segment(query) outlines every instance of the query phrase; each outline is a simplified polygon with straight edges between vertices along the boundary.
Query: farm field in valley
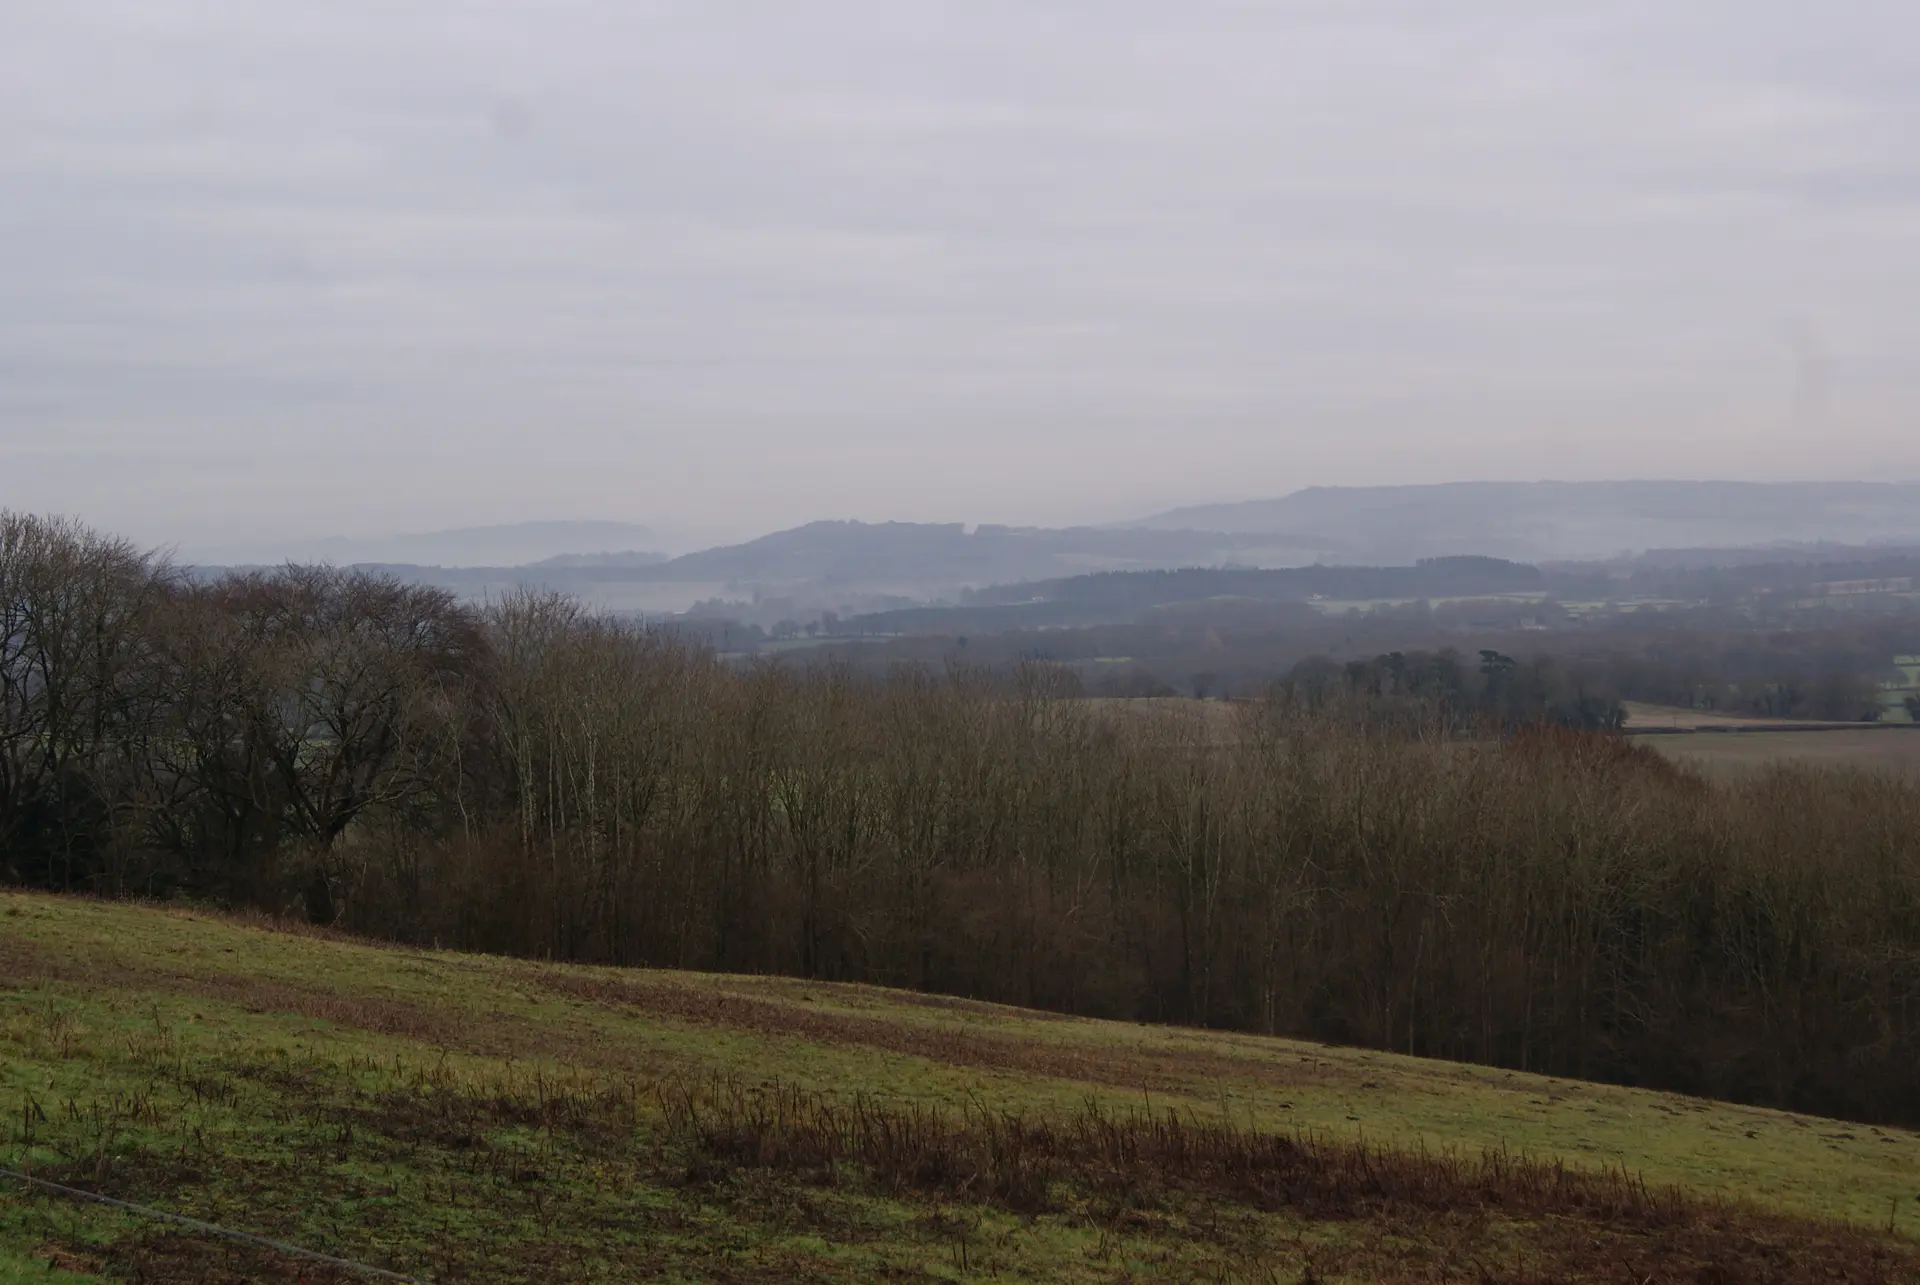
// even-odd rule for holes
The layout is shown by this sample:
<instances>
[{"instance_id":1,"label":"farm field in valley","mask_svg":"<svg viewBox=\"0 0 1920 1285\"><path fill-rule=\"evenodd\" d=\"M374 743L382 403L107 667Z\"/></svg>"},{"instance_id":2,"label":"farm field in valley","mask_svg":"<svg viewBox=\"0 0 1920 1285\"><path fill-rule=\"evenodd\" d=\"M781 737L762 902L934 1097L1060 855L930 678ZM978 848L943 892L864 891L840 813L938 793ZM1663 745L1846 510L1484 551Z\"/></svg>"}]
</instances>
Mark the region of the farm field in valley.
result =
<instances>
[{"instance_id":1,"label":"farm field in valley","mask_svg":"<svg viewBox=\"0 0 1920 1285\"><path fill-rule=\"evenodd\" d=\"M1920 1264L1920 1135L1753 1108L1278 1039L1065 1018L925 995L805 981L573 967L377 946L203 914L0 892L0 1164L433 1281L798 1280L1334 1281L1385 1280L1912 1280ZM10 1187L0 1202L0 1281L349 1280L345 1274Z\"/></svg>"},{"instance_id":2,"label":"farm field in valley","mask_svg":"<svg viewBox=\"0 0 1920 1285\"><path fill-rule=\"evenodd\" d=\"M1884 771L1920 779L1920 728L1865 728L1826 730L1680 733L1637 737L1636 741L1717 778L1738 775L1783 762Z\"/></svg>"},{"instance_id":3,"label":"farm field in valley","mask_svg":"<svg viewBox=\"0 0 1920 1285\"><path fill-rule=\"evenodd\" d=\"M1668 731L1717 730L1748 730L1800 723L1809 728L1835 726L1810 720L1766 719L1707 710L1624 701L1622 707L1626 714L1629 731L1661 730Z\"/></svg>"}]
</instances>

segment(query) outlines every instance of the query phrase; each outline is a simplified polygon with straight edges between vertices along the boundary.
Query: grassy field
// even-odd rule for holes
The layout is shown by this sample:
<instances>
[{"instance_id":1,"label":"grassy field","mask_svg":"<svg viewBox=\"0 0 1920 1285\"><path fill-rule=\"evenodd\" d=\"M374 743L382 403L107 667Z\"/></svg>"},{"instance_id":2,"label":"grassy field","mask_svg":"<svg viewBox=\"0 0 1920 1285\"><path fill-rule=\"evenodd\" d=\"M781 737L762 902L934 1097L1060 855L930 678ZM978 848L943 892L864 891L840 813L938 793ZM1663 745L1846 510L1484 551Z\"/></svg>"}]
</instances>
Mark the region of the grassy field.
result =
<instances>
[{"instance_id":1,"label":"grassy field","mask_svg":"<svg viewBox=\"0 0 1920 1285\"><path fill-rule=\"evenodd\" d=\"M1659 729L1671 731L1712 730L1719 729L1736 730L1795 723L1801 720L1762 719L1750 716L1630 701L1621 703L1627 715L1627 726L1634 730ZM1829 725L1809 721L1807 726L1820 727Z\"/></svg>"},{"instance_id":2,"label":"grassy field","mask_svg":"<svg viewBox=\"0 0 1920 1285\"><path fill-rule=\"evenodd\" d=\"M1699 768L1708 776L1726 778L1785 761L1832 767L1847 767L1890 772L1909 777L1920 777L1920 729L1839 728L1833 730L1708 732L1645 736L1637 739L1680 762Z\"/></svg>"},{"instance_id":3,"label":"grassy field","mask_svg":"<svg viewBox=\"0 0 1920 1285\"><path fill-rule=\"evenodd\" d=\"M789 980L581 968L374 946L204 914L0 893L0 1164L434 1281L821 1280L1549 1281L1920 1280L1920 1136L1632 1090L1278 1040L1060 1018L929 996ZM0 1193L0 1283L106 1279L154 1282L355 1279L327 1269L14 1188Z\"/></svg>"}]
</instances>

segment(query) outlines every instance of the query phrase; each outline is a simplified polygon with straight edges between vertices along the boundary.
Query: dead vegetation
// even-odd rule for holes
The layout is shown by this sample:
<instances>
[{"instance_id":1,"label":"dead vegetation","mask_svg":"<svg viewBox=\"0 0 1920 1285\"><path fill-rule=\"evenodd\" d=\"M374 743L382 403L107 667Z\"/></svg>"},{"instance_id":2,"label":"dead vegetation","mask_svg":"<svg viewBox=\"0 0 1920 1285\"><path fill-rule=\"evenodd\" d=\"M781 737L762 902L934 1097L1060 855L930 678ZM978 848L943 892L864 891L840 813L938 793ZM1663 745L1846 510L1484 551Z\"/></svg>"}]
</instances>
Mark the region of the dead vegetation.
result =
<instances>
[{"instance_id":1,"label":"dead vegetation","mask_svg":"<svg viewBox=\"0 0 1920 1285\"><path fill-rule=\"evenodd\" d=\"M862 1098L844 1099L777 1083L751 1087L736 1083L671 1087L660 1094L669 1127L694 1153L687 1181L720 1184L739 1170L770 1170L821 1185L852 1183L893 1196L913 1194L995 1206L1026 1216L1067 1213L1106 1226L1152 1223L1156 1216L1216 1221L1227 1204L1319 1223L1354 1223L1364 1230L1308 1258L1302 1278L1364 1270L1369 1280L1725 1282L1898 1281L1920 1272L1920 1248L1866 1232L1777 1217L1650 1187L1622 1171L1583 1172L1549 1161L1490 1151L1474 1158L1255 1131L1145 1110L1116 1115L1093 1105L1062 1119L1031 1119L976 1104L958 1113ZM1519 1228L1510 1262L1492 1251L1495 1222ZM1395 1241L1423 1249L1397 1253Z\"/></svg>"},{"instance_id":2,"label":"dead vegetation","mask_svg":"<svg viewBox=\"0 0 1920 1285\"><path fill-rule=\"evenodd\" d=\"M690 1266L681 1246L726 1224L753 1237L809 1236L856 1245L881 1240L868 1200L905 1210L922 1254L967 1280L1020 1270L1023 1237L1075 1236L1092 1280L1534 1282L1906 1282L1920 1274L1920 1248L1910 1241L1653 1187L1621 1170L1588 1171L1496 1150L1473 1156L1254 1130L1169 1110L1112 1111L1091 1103L1065 1115L1024 1115L977 1101L958 1110L739 1079L634 1081L546 1070L465 1075L442 1063L252 1062L192 1083L152 1062L182 1095L177 1107L153 1098L69 1110L92 1149L41 1170L57 1180L169 1200L217 1192L255 1218L298 1197L301 1170L362 1171L346 1197L385 1212L339 1232L327 1251L374 1256L397 1236L418 1246L404 1267L439 1282L608 1280ZM158 1285L205 1281L349 1281L353 1274L173 1231L138 1231L109 1244L46 1242L47 1257ZM283 1161L202 1146L194 1157L124 1143L191 1099L255 1111L278 1127ZM697 1273L699 1280L849 1279L829 1261L788 1250Z\"/></svg>"}]
</instances>

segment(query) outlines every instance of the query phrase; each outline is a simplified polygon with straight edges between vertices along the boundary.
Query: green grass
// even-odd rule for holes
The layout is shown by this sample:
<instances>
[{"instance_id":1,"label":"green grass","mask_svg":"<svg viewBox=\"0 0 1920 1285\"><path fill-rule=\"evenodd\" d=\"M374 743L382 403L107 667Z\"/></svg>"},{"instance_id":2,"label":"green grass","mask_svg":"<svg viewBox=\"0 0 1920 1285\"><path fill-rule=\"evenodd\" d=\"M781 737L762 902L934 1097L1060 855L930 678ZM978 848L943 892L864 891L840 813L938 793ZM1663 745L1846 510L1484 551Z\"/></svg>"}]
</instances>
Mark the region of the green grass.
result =
<instances>
[{"instance_id":1,"label":"green grass","mask_svg":"<svg viewBox=\"0 0 1920 1285\"><path fill-rule=\"evenodd\" d=\"M1707 1200L1733 1199L1771 1218L1829 1220L1920 1236L1920 1139L1915 1134L1624 1089L1273 1039L1060 1018L962 1001L805 981L584 968L382 947L203 914L0 892L0 1162L174 1211L442 1281L988 1279L992 1272L1043 1280L1296 1280L1309 1263L1326 1279L1369 1279L1416 1247L1466 1263L1495 1245L1523 1264L1558 1223L1484 1211L1336 1219L1178 1195L1124 1209L1086 1191L1024 1213L953 1193L886 1191L839 1174L793 1174L746 1164L715 1172L686 1136L665 1127L663 1086L774 1083L950 1113L982 1109L1042 1120L1084 1111L1177 1113L1185 1121L1477 1157L1488 1148L1628 1172ZM0 1282L87 1279L46 1271L49 1256L121 1280L297 1279L278 1264L142 1225L120 1213L10 1193L0 1199Z\"/></svg>"},{"instance_id":2,"label":"green grass","mask_svg":"<svg viewBox=\"0 0 1920 1285\"><path fill-rule=\"evenodd\" d=\"M77 1273L50 1266L48 1256L13 1251L0 1246L0 1285L60 1285L66 1283L101 1280L97 1275ZM9 1230L8 1220L0 1220L0 1233Z\"/></svg>"}]
</instances>

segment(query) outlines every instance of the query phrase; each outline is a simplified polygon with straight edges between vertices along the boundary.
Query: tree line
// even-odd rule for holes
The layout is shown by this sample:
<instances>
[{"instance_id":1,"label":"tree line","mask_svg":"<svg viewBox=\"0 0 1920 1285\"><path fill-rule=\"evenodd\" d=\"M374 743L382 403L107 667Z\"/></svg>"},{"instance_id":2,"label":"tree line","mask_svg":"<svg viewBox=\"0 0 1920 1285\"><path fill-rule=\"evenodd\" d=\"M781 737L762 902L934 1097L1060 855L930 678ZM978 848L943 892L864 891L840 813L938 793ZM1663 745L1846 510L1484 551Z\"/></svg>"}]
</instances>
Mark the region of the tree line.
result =
<instances>
[{"instance_id":1,"label":"tree line","mask_svg":"<svg viewBox=\"0 0 1920 1285\"><path fill-rule=\"evenodd\" d=\"M1037 655L1070 665L1093 695L1196 694L1195 676L1206 675L1211 694L1257 695L1276 682L1355 661L1382 662L1393 656L1441 658L1459 671L1457 704L1489 704L1517 719L1579 720L1582 700L1682 705L1760 717L1855 721L1875 718L1877 682L1893 676L1891 657L1920 649L1920 615L1913 611L1849 611L1821 608L1762 618L1745 610L1695 605L1574 615L1558 603L1514 599L1380 605L1364 612L1327 615L1304 603L1267 603L1223 599L1158 610L1149 621L1091 626L1076 619L1077 606L1044 602L1009 608L998 622L962 620L958 632L911 632L963 611L936 609L894 615L911 629L902 637L861 639L821 628L818 652L877 673L896 663L942 664L957 659L980 666L1007 667ZM712 619L675 623L723 651L756 645L737 626ZM1490 650L1513 658L1525 673L1489 697L1479 653Z\"/></svg>"},{"instance_id":2,"label":"tree line","mask_svg":"<svg viewBox=\"0 0 1920 1285\"><path fill-rule=\"evenodd\" d=\"M308 567L195 581L127 544L60 520L0 515L0 873L27 886L264 907L403 942L605 963L788 973L913 987L1085 1014L1281 1033L1889 1121L1920 1124L1920 789L1885 776L1790 769L1714 786L1610 735L1542 726L1503 736L1461 735L1441 703L1421 704L1410 660L1313 688L1295 683L1233 708L1193 703L1129 718L1074 695L1059 665L862 673L841 665L730 665L684 639L597 616L562 598L522 594L481 609L375 575Z\"/></svg>"}]
</instances>

